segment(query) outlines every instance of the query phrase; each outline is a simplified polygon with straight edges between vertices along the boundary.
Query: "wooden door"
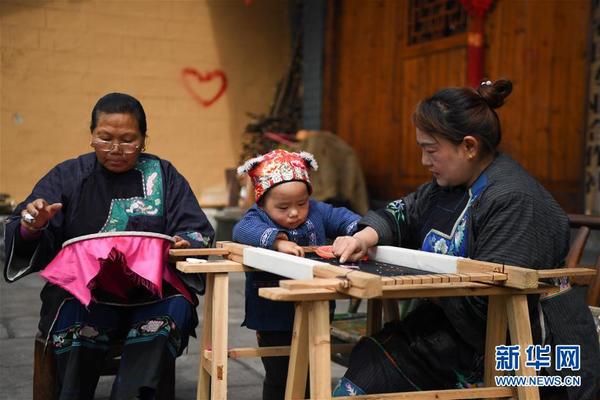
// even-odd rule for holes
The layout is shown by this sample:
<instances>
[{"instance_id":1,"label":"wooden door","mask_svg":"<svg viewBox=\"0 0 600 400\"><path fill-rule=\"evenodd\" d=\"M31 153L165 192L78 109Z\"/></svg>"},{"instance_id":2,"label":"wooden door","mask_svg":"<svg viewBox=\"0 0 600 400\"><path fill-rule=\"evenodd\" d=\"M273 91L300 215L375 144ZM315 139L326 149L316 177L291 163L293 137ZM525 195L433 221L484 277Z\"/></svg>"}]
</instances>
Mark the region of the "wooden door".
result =
<instances>
[{"instance_id":1,"label":"wooden door","mask_svg":"<svg viewBox=\"0 0 600 400\"><path fill-rule=\"evenodd\" d=\"M466 15L458 1L434 0L342 0L329 0L326 30L323 127L337 133L358 151L372 198L394 199L411 191L431 178L420 162L420 151L415 143L411 115L417 102L441 88L466 85ZM514 90L507 105L499 109L504 134L502 147L521 163L548 188L567 210L573 212L582 210L583 185L584 114L586 97L587 47L590 7L586 1L498 1L487 16L485 74L492 79L503 77L513 80ZM431 24L429 32L424 32L423 25Z\"/></svg>"}]
</instances>

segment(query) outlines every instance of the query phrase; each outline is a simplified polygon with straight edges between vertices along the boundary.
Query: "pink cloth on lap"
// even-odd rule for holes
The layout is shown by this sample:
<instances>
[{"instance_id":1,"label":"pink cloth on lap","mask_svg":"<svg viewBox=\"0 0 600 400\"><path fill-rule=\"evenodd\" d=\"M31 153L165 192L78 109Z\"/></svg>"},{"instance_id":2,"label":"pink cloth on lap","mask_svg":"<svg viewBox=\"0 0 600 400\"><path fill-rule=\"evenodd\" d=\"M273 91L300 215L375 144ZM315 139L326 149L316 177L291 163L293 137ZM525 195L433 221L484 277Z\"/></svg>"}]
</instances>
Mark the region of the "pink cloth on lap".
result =
<instances>
[{"instance_id":1,"label":"pink cloth on lap","mask_svg":"<svg viewBox=\"0 0 600 400\"><path fill-rule=\"evenodd\" d=\"M50 282L63 288L72 294L83 304L88 306L92 299L91 291L95 286L122 298L126 299L128 290L141 285L158 295L162 297L162 287L163 279L170 284L187 299L190 303L194 303L190 294L185 285L167 265L170 242L162 238L139 236L109 236L78 241L65 246L40 274Z\"/></svg>"}]
</instances>

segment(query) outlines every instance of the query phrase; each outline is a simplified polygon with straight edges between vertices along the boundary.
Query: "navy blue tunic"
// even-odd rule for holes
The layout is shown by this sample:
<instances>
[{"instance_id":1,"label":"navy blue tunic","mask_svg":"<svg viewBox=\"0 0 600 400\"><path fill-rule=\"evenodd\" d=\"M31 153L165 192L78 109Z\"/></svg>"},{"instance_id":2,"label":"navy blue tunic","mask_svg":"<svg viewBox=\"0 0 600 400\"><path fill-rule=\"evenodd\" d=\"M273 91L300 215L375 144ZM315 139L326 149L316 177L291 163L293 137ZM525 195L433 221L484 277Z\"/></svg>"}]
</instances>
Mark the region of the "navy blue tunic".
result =
<instances>
[{"instance_id":1,"label":"navy blue tunic","mask_svg":"<svg viewBox=\"0 0 600 400\"><path fill-rule=\"evenodd\" d=\"M178 235L190 242L193 247L209 247L214 236L214 231L200 207L188 183L171 163L149 154L140 154L136 168L118 175L107 170L97 161L95 153L88 153L77 158L68 160L52 168L35 186L31 194L18 206L5 227L5 247L4 276L7 281L12 282L28 274L42 270L60 250L63 242L71 238L87 234L110 231L140 231L161 233L173 236ZM64 206L52 219L40 239L30 242L23 241L19 235L20 215L26 204L38 198L43 198L50 204L60 202ZM70 297L67 292L53 285L46 285L42 291L42 303L40 330L47 335L59 307L65 298ZM178 274L180 278L194 291L202 293L204 286L202 278L197 275Z\"/></svg>"},{"instance_id":2,"label":"navy blue tunic","mask_svg":"<svg viewBox=\"0 0 600 400\"><path fill-rule=\"evenodd\" d=\"M296 229L286 229L273 222L265 211L255 205L249 209L242 219L235 226L233 232L233 240L242 243L258 247L271 249L279 232L285 233L290 240L302 246L326 245L328 239L333 239L338 236L351 235L355 232L360 216L343 207L336 208L328 204L310 199L309 204L309 213L306 221ZM244 324L251 329L265 331L292 331L294 315L294 303L272 301L258 296L258 288L278 286L279 276L264 272L246 273L245 306L246 314Z\"/></svg>"}]
</instances>

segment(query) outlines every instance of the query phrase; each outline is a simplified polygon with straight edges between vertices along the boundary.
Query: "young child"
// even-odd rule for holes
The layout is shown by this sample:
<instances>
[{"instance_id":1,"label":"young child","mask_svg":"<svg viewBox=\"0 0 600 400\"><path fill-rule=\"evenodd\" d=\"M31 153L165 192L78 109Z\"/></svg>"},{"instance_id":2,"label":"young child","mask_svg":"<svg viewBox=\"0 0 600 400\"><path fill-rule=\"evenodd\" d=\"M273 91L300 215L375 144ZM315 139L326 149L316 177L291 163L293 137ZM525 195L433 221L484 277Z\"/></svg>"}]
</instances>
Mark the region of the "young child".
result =
<instances>
[{"instance_id":1,"label":"young child","mask_svg":"<svg viewBox=\"0 0 600 400\"><path fill-rule=\"evenodd\" d=\"M256 204L252 206L235 226L233 232L233 241L299 256L305 255L301 246L314 246L327 244L327 240L340 236L354 234L360 216L345 208L335 208L328 204L311 199L312 188L309 177L309 169L317 170L317 164L310 152L293 153L278 149L264 155L249 160L238 168L238 174L248 173L254 185ZM246 273L246 289L245 320L243 324L249 328L257 331L258 347L282 346L291 344L294 309L293 303L271 301L258 296L258 288L263 287L278 286L279 276L264 272ZM265 378L263 386L263 399L284 399L289 357L263 357L262 361L265 369Z\"/></svg>"}]
</instances>

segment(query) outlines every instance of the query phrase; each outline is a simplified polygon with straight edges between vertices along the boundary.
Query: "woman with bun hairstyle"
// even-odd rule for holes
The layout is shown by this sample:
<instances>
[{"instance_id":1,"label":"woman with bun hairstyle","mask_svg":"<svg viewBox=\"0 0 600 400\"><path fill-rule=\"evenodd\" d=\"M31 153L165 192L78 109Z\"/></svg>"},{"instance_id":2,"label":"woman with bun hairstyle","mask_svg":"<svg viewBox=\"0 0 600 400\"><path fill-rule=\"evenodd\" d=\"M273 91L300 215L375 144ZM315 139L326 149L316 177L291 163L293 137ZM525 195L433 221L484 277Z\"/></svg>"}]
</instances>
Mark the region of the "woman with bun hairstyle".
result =
<instances>
[{"instance_id":1,"label":"woman with bun hairstyle","mask_svg":"<svg viewBox=\"0 0 600 400\"><path fill-rule=\"evenodd\" d=\"M421 162L433 174L433 179L405 197L389 203L385 209L370 212L360 220L357 232L353 236L337 237L332 250L342 261L360 259L372 245L390 245L510 265L541 269L562 266L568 251L570 234L567 215L542 185L509 156L500 152L501 128L495 109L501 107L513 88L509 80L483 81L479 88L446 88L419 102L413 116L416 132L416 141L422 152ZM387 324L382 331L361 340L353 350L348 370L334 391L334 395L393 392L468 387L482 382L487 308L487 297L452 297L423 302L403 320ZM579 399L596 399L598 378L600 374L600 353L594 323L581 291L562 280L559 293L544 297L529 295L528 302L534 343L549 347L550 367L541 368L538 374L556 376L576 375L581 377L581 386L545 388L541 398ZM580 345L580 370L556 368L555 349L557 345Z\"/></svg>"}]
</instances>

